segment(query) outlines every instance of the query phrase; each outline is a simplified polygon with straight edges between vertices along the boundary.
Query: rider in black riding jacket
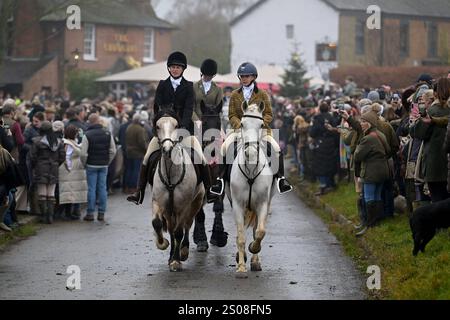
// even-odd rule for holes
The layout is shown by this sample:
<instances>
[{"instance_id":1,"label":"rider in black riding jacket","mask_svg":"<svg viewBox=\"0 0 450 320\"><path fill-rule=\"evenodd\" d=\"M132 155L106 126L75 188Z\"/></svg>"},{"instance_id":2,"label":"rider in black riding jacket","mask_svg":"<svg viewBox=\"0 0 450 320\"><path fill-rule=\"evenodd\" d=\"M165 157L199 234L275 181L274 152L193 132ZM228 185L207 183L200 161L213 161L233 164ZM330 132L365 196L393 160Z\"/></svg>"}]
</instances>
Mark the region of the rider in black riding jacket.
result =
<instances>
[{"instance_id":1,"label":"rider in black riding jacket","mask_svg":"<svg viewBox=\"0 0 450 320\"><path fill-rule=\"evenodd\" d=\"M201 146L197 139L193 136L194 132L194 125L192 121L195 96L192 82L186 80L182 75L188 66L186 56L180 52L174 52L168 58L167 65L170 76L165 80L160 81L155 95L154 114L158 116L160 107L172 105L180 120L179 127L189 131L191 135L189 139L184 139L181 143L187 147L192 148L202 162L199 166L200 170L200 174L206 190L207 201L212 202L217 198L210 193L211 180L209 168L203 155ZM139 183L137 192L126 199L138 205L143 203L145 191L148 181L148 169L156 165L156 163L148 163L152 154L160 149L158 138L155 136L150 143L147 150L140 173Z\"/></svg>"}]
</instances>

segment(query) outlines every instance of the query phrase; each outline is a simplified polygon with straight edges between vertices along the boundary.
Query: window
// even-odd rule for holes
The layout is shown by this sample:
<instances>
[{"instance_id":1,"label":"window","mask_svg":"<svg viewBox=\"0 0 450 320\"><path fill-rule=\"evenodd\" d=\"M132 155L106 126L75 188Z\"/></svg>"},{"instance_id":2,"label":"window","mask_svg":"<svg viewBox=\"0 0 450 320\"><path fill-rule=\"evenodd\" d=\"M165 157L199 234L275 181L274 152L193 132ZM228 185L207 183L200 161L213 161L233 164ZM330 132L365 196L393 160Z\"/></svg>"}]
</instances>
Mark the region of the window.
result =
<instances>
[{"instance_id":1,"label":"window","mask_svg":"<svg viewBox=\"0 0 450 320\"><path fill-rule=\"evenodd\" d=\"M150 63L154 62L154 30L149 28L145 28L144 45L144 56L143 61L146 63Z\"/></svg>"},{"instance_id":2,"label":"window","mask_svg":"<svg viewBox=\"0 0 450 320\"><path fill-rule=\"evenodd\" d=\"M120 82L118 83L113 83L109 85L110 92L112 92L117 98L121 98L122 97L127 96L127 89L128 91L127 84L125 83Z\"/></svg>"},{"instance_id":3,"label":"window","mask_svg":"<svg viewBox=\"0 0 450 320\"><path fill-rule=\"evenodd\" d=\"M410 47L409 39L410 35L409 22L407 21L401 21L400 24L400 55L403 57L408 57L409 55L409 45Z\"/></svg>"},{"instance_id":4,"label":"window","mask_svg":"<svg viewBox=\"0 0 450 320\"><path fill-rule=\"evenodd\" d=\"M89 24L85 24L84 29L84 60L95 60L96 58L96 36L95 32L96 30L95 25Z\"/></svg>"},{"instance_id":5,"label":"window","mask_svg":"<svg viewBox=\"0 0 450 320\"><path fill-rule=\"evenodd\" d=\"M438 28L436 23L435 22L431 22L429 23L428 24L428 54L429 58L436 58L438 54Z\"/></svg>"},{"instance_id":6,"label":"window","mask_svg":"<svg viewBox=\"0 0 450 320\"><path fill-rule=\"evenodd\" d=\"M361 55L365 54L365 37L366 21L363 19L358 19L356 23L355 38L355 52L357 55Z\"/></svg>"},{"instance_id":7,"label":"window","mask_svg":"<svg viewBox=\"0 0 450 320\"><path fill-rule=\"evenodd\" d=\"M286 35L287 39L293 39L294 37L294 25L286 25Z\"/></svg>"}]
</instances>

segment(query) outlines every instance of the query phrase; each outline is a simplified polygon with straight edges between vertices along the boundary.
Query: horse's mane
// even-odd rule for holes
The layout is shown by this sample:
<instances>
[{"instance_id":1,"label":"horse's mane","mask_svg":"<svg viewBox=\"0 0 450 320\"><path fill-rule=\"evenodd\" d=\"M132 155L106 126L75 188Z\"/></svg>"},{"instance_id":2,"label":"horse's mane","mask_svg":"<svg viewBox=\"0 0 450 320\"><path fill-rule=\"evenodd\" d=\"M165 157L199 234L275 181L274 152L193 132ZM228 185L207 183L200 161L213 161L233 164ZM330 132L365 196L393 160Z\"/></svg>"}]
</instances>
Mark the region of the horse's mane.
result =
<instances>
[{"instance_id":1,"label":"horse's mane","mask_svg":"<svg viewBox=\"0 0 450 320\"><path fill-rule=\"evenodd\" d=\"M245 113L261 114L260 110L259 112L259 108L258 104L251 104L250 106L249 104L247 111Z\"/></svg>"}]
</instances>

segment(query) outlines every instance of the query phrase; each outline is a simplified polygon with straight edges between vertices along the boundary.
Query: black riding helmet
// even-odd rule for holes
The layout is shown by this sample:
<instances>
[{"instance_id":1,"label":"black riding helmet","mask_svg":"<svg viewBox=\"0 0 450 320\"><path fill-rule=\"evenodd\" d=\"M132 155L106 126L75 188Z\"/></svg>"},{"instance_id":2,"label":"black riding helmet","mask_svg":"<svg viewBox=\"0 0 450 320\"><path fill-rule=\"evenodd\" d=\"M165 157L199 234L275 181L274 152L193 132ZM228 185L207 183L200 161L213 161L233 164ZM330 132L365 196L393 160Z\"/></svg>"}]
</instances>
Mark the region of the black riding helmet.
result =
<instances>
[{"instance_id":1,"label":"black riding helmet","mask_svg":"<svg viewBox=\"0 0 450 320\"><path fill-rule=\"evenodd\" d=\"M201 68L201 73L206 76L214 76L217 74L218 68L217 62L211 59L207 59L202 63Z\"/></svg>"},{"instance_id":2,"label":"black riding helmet","mask_svg":"<svg viewBox=\"0 0 450 320\"><path fill-rule=\"evenodd\" d=\"M255 76L256 79L258 77L258 73L257 69L252 63L246 62L242 64L241 64L238 69L237 74L238 77L244 76L246 75Z\"/></svg>"},{"instance_id":3,"label":"black riding helmet","mask_svg":"<svg viewBox=\"0 0 450 320\"><path fill-rule=\"evenodd\" d=\"M168 58L167 63L167 67L169 67L173 65L177 65L182 67L185 69L187 69L187 59L184 53L176 51L178 52L173 52Z\"/></svg>"}]
</instances>

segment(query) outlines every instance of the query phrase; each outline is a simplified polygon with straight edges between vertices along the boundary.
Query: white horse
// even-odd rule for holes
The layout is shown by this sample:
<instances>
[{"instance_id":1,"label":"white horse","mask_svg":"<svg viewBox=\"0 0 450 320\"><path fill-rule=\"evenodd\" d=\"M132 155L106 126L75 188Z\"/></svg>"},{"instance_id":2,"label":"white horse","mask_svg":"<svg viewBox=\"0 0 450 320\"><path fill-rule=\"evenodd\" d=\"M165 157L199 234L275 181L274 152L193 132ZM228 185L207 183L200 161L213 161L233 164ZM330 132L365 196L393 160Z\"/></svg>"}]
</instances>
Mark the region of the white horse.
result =
<instances>
[{"instance_id":1,"label":"white horse","mask_svg":"<svg viewBox=\"0 0 450 320\"><path fill-rule=\"evenodd\" d=\"M182 270L181 261L186 261L189 255L189 232L196 215L202 207L206 190L202 184L197 184L197 176L189 152L183 149L177 134L178 122L174 117L163 116L156 122L156 130L162 154L161 159L157 167L153 183L152 197L153 217L152 225L155 231L157 249L166 250L170 243L164 238L163 231L169 232L171 240L171 248L169 262L170 272L177 272Z\"/></svg>"},{"instance_id":2,"label":"white horse","mask_svg":"<svg viewBox=\"0 0 450 320\"><path fill-rule=\"evenodd\" d=\"M249 245L249 250L253 255L251 261L251 271L262 271L259 255L261 249L261 245L266 233L266 222L270 209L272 199L276 189L275 185L274 174L271 168L270 163L263 148L263 128L264 120L262 116L265 107L263 102L259 106L254 104L249 106L245 101L243 107L244 114L241 123L241 138L239 143L237 156L233 163L230 180L230 184L226 188L227 195L231 202L237 228L237 242L238 252L236 257L237 263L237 275L245 277L247 272L246 264L247 258L245 250L246 242L246 231L251 225L253 228L253 237L254 241Z\"/></svg>"}]
</instances>

